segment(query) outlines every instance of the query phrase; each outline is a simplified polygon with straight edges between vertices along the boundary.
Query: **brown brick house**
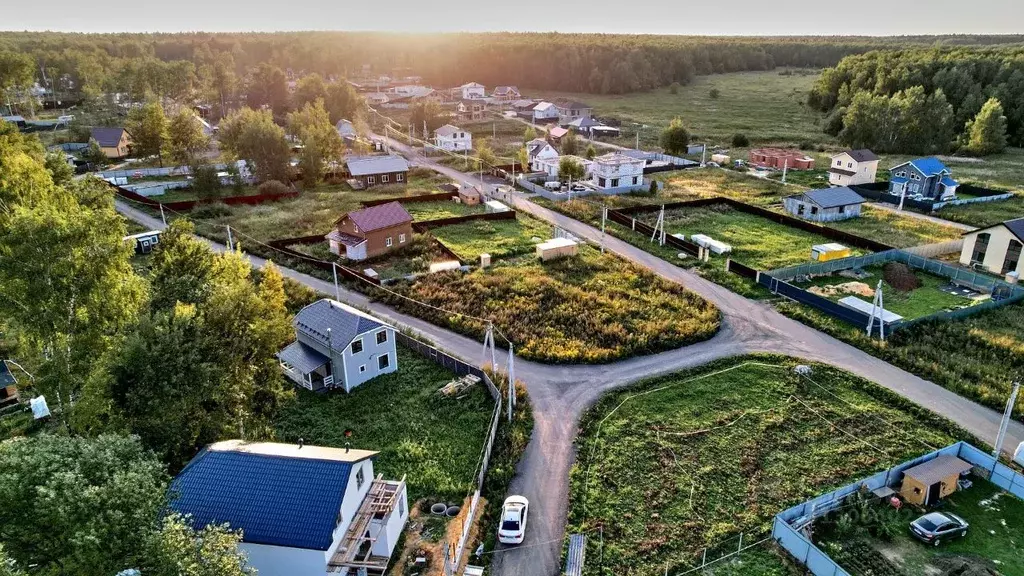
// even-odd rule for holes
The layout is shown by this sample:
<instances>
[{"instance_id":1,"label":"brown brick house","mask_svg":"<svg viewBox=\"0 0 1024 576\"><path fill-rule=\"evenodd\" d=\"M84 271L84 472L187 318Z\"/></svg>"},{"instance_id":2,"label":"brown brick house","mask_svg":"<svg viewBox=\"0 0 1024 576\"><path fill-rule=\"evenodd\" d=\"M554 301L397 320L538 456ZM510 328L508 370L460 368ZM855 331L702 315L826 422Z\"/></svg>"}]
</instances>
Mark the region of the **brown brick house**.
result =
<instances>
[{"instance_id":1,"label":"brown brick house","mask_svg":"<svg viewBox=\"0 0 1024 576\"><path fill-rule=\"evenodd\" d=\"M325 237L329 241L331 252L355 261L371 258L400 248L411 242L413 237L412 217L399 202L391 202L366 208L351 212L341 217L335 224L335 229Z\"/></svg>"}]
</instances>

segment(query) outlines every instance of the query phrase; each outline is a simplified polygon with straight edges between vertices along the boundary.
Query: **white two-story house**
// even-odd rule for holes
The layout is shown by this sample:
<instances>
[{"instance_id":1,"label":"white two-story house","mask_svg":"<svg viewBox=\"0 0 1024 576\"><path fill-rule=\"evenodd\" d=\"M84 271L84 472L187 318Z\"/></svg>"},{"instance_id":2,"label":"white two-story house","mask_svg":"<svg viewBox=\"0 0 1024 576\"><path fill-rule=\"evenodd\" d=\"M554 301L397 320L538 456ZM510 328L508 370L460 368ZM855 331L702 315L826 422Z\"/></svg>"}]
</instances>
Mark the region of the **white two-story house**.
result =
<instances>
[{"instance_id":1,"label":"white two-story house","mask_svg":"<svg viewBox=\"0 0 1024 576\"><path fill-rule=\"evenodd\" d=\"M397 371L398 366L394 328L381 320L343 303L325 298L306 306L296 314L293 323L295 327L297 340L282 350L277 355L285 375L301 386L310 390L342 389L347 392L377 376Z\"/></svg>"},{"instance_id":2,"label":"white two-story house","mask_svg":"<svg viewBox=\"0 0 1024 576\"><path fill-rule=\"evenodd\" d=\"M854 185L873 183L876 179L879 157L869 150L863 149L846 151L830 158L829 181L830 185L842 187Z\"/></svg>"},{"instance_id":3,"label":"white two-story house","mask_svg":"<svg viewBox=\"0 0 1024 576\"><path fill-rule=\"evenodd\" d=\"M472 150L472 133L450 124L447 124L435 130L434 137L434 145L438 148L443 150L455 152Z\"/></svg>"},{"instance_id":4,"label":"white two-story house","mask_svg":"<svg viewBox=\"0 0 1024 576\"><path fill-rule=\"evenodd\" d=\"M228 524L231 530L242 530L240 550L246 554L249 565L257 569L260 576L355 576L359 574L383 574L409 516L405 481L387 481L374 476L373 451L263 442L228 440L206 446L172 481L168 496L170 510L184 516L196 530L212 524Z\"/></svg>"},{"instance_id":5,"label":"white two-story house","mask_svg":"<svg viewBox=\"0 0 1024 576\"><path fill-rule=\"evenodd\" d=\"M486 97L484 85L474 82L470 82L459 87L462 99L473 99L484 98Z\"/></svg>"},{"instance_id":6,"label":"white two-story house","mask_svg":"<svg viewBox=\"0 0 1024 576\"><path fill-rule=\"evenodd\" d=\"M558 151L548 142L542 138L538 138L525 143L526 147L531 171L536 172L546 171L543 165L553 160L557 162L559 155Z\"/></svg>"},{"instance_id":7,"label":"white two-story house","mask_svg":"<svg viewBox=\"0 0 1024 576\"><path fill-rule=\"evenodd\" d=\"M643 171L646 163L644 159L633 158L619 153L609 153L594 158L590 173L593 184L600 189L606 189L624 187L640 187L644 186Z\"/></svg>"}]
</instances>

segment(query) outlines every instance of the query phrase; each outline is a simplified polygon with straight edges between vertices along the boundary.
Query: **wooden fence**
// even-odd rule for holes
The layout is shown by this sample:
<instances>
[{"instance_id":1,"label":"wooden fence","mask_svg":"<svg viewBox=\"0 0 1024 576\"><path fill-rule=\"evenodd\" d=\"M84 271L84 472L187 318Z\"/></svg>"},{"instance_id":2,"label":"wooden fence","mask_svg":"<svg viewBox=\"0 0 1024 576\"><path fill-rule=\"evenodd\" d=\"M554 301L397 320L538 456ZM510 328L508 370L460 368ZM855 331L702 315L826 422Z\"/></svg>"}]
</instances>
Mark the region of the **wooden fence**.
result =
<instances>
[{"instance_id":1,"label":"wooden fence","mask_svg":"<svg viewBox=\"0 0 1024 576\"><path fill-rule=\"evenodd\" d=\"M211 199L189 201L161 202L154 200L122 187L111 184L115 189L117 195L133 202L157 208L162 206L173 211L188 211L200 205L215 203L223 203L229 205L257 205L268 202L298 197L300 192L295 191L277 194L262 194L239 196L235 196Z\"/></svg>"},{"instance_id":2,"label":"wooden fence","mask_svg":"<svg viewBox=\"0 0 1024 576\"><path fill-rule=\"evenodd\" d=\"M361 202L362 206L369 207L381 205L397 201L403 204L408 203L446 201L458 196L458 192L443 192L439 193L429 194L415 196L386 198Z\"/></svg>"}]
</instances>

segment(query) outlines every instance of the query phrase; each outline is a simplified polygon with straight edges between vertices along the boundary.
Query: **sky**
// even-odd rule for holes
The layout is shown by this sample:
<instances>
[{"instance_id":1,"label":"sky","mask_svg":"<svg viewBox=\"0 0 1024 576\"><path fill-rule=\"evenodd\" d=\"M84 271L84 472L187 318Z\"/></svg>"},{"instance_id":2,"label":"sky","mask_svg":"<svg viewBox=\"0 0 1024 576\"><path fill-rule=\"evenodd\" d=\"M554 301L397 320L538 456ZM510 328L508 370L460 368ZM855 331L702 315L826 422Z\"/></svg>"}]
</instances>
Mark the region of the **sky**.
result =
<instances>
[{"instance_id":1,"label":"sky","mask_svg":"<svg viewBox=\"0 0 1024 576\"><path fill-rule=\"evenodd\" d=\"M485 31L542 31L708 35L831 35L1005 34L1024 33L1024 0L858 0L851 2L816 3L805 0L732 0L728 2L692 2L664 0L515 0L511 2L395 0L379 1L357 0L177 0L173 2L146 0L110 0L99 3L84 3L80 0L49 0L35 7L0 11L0 30L48 30L90 32L122 32L358 30L414 32Z\"/></svg>"}]
</instances>

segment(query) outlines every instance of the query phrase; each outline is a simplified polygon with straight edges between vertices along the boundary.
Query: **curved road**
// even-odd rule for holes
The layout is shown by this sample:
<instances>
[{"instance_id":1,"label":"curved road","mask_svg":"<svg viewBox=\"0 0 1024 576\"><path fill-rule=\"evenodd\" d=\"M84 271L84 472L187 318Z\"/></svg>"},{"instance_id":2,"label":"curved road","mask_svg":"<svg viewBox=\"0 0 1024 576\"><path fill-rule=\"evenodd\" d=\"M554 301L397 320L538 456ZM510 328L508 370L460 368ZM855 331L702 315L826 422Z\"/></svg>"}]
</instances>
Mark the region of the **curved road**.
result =
<instances>
[{"instance_id":1,"label":"curved road","mask_svg":"<svg viewBox=\"0 0 1024 576\"><path fill-rule=\"evenodd\" d=\"M667 279L682 284L720 307L723 324L718 334L706 342L663 353L602 365L547 365L516 359L517 377L526 383L534 410L535 429L509 489L510 494L523 494L532 502L531 524L523 547L497 549L492 567L493 575L558 575L567 514L569 473L574 457L574 442L580 415L606 392L642 379L704 364L714 359L755 352L776 353L835 365L892 390L910 400L948 418L985 441L994 442L1001 414L891 365L860 350L788 318L763 303L750 300L609 235L605 237L606 250L634 262ZM340 299L422 333L450 352L473 362L481 357L481 343L371 301L362 294L342 288ZM601 231L539 206L518 195L511 200L517 208L593 242L600 241ZM329 296L334 296L334 284L282 267L283 274ZM116 208L126 216L154 229L163 228L161 222L119 200ZM477 178L419 158L415 159L463 183L488 186ZM1024 441L1024 424L1013 420L1008 433L1006 447ZM250 255L254 266L263 266L266 260ZM222 245L207 241L214 250L224 250Z\"/></svg>"}]
</instances>

